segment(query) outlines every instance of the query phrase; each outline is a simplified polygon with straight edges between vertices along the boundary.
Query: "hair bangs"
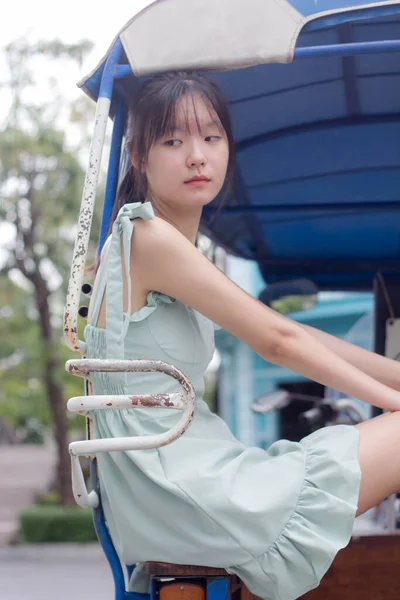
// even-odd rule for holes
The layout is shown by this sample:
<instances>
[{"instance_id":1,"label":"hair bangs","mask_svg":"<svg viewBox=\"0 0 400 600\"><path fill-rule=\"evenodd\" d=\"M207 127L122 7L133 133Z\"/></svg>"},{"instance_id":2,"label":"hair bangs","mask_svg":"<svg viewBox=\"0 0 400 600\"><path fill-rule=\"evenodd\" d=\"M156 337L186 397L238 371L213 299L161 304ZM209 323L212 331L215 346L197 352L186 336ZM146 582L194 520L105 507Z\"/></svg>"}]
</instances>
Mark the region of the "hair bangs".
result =
<instances>
[{"instance_id":1,"label":"hair bangs","mask_svg":"<svg viewBox=\"0 0 400 600\"><path fill-rule=\"evenodd\" d=\"M152 145L165 136L172 134L176 127L176 106L179 98L176 98L174 102L170 102L168 98L159 98L154 107L149 109L148 119L146 121L144 136L145 140L145 154L147 155Z\"/></svg>"},{"instance_id":2,"label":"hair bangs","mask_svg":"<svg viewBox=\"0 0 400 600\"><path fill-rule=\"evenodd\" d=\"M142 136L138 136L139 146L138 150L140 155L147 155L152 145L165 136L173 135L176 130L182 129L190 133L190 116L194 116L198 132L202 133L202 124L199 117L196 100L200 97L208 111L211 122L224 134L225 129L218 113L219 106L218 101L193 81L184 79L179 81L171 82L171 86L166 88L151 101L147 105L145 124ZM178 103L186 99L180 106L183 113L183 120L177 118L177 111Z\"/></svg>"}]
</instances>

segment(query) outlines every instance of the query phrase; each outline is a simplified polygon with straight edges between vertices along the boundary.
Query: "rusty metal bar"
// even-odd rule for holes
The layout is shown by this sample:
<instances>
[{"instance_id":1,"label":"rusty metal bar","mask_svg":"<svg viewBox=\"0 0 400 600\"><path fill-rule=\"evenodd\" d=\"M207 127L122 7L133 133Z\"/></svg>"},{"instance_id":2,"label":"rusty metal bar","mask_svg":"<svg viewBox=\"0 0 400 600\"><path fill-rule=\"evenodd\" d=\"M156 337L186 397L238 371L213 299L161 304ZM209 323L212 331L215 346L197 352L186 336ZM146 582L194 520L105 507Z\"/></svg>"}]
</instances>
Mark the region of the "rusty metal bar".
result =
<instances>
[{"instance_id":1,"label":"rusty metal bar","mask_svg":"<svg viewBox=\"0 0 400 600\"><path fill-rule=\"evenodd\" d=\"M75 500L82 507L98 507L99 499L95 491L88 493L79 459L81 455L92 456L99 452L125 451L149 449L165 446L180 437L188 428L193 418L194 414L196 399L195 391L190 381L184 373L172 365L157 360L117 360L95 359L78 359L67 361L66 370L72 374L83 377L88 378L91 372L163 372L178 381L182 388L182 393L165 394L123 395L96 395L71 398L67 407L74 412L83 413L89 410L109 410L121 408L169 408L182 410L183 414L176 424L167 431L157 435L149 435L133 437L109 438L79 441L70 443L69 450L71 456L72 478L72 483Z\"/></svg>"},{"instance_id":2,"label":"rusty metal bar","mask_svg":"<svg viewBox=\"0 0 400 600\"><path fill-rule=\"evenodd\" d=\"M111 396L97 395L73 397L68 401L67 406L68 410L77 414L85 415L92 410L107 410L120 409L143 408L167 408L181 410L185 409L185 403L182 394L178 393L170 394L138 395L117 395Z\"/></svg>"}]
</instances>

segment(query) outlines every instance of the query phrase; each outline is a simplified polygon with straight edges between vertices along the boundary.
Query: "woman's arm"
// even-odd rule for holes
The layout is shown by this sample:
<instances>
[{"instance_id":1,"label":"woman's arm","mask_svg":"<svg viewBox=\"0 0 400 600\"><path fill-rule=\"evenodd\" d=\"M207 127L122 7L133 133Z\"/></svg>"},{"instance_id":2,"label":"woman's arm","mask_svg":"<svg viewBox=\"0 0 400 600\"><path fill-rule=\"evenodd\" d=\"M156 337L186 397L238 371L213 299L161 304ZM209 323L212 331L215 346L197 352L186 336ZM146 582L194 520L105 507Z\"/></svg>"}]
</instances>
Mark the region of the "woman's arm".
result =
<instances>
[{"instance_id":1,"label":"woman's arm","mask_svg":"<svg viewBox=\"0 0 400 600\"><path fill-rule=\"evenodd\" d=\"M190 306L222 327L247 344L265 360L297 372L304 376L386 410L400 410L400 394L369 376L333 352L297 324L270 309L238 287L205 258L185 237L169 224L158 218L153 220L137 222L132 240L132 259L142 284L148 291L154 290L169 295Z\"/></svg>"},{"instance_id":2,"label":"woman's arm","mask_svg":"<svg viewBox=\"0 0 400 600\"><path fill-rule=\"evenodd\" d=\"M339 356L365 373L384 384L400 392L400 363L359 347L327 333L310 326L299 324L302 328L329 349Z\"/></svg>"}]
</instances>

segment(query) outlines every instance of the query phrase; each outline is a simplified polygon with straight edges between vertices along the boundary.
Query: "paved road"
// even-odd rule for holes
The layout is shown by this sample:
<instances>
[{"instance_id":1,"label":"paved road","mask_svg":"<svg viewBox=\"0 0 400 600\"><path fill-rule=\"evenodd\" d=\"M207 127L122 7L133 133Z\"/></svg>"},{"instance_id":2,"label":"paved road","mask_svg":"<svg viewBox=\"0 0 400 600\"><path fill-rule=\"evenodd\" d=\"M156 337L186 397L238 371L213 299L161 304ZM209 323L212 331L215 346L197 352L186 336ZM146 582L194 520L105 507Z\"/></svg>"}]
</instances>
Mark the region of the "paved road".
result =
<instances>
[{"instance_id":1,"label":"paved road","mask_svg":"<svg viewBox=\"0 0 400 600\"><path fill-rule=\"evenodd\" d=\"M98 545L50 544L44 545L15 546L6 548L0 548L0 600L114 600L114 589L111 571Z\"/></svg>"}]
</instances>

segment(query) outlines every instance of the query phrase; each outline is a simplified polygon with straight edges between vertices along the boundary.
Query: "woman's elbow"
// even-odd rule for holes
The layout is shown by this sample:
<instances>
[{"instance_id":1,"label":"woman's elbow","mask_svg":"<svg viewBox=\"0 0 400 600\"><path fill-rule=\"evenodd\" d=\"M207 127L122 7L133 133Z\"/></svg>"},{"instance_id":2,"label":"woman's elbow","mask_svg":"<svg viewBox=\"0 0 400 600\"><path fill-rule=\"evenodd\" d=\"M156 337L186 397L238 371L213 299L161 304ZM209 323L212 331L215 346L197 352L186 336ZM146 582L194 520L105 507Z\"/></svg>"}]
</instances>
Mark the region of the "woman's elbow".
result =
<instances>
[{"instance_id":1,"label":"woman's elbow","mask_svg":"<svg viewBox=\"0 0 400 600\"><path fill-rule=\"evenodd\" d=\"M290 324L289 326L280 328L278 330L267 336L267 339L263 340L263 343L260 354L264 360L278 365L283 363L300 353L302 348L306 342L303 330L295 324Z\"/></svg>"}]
</instances>

